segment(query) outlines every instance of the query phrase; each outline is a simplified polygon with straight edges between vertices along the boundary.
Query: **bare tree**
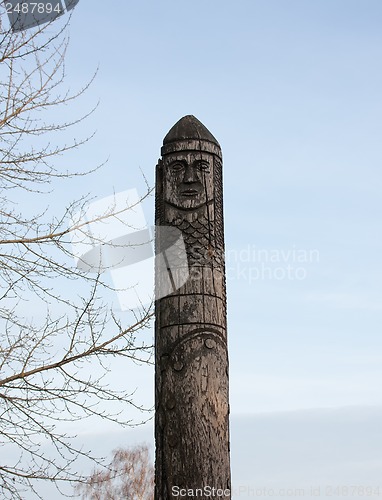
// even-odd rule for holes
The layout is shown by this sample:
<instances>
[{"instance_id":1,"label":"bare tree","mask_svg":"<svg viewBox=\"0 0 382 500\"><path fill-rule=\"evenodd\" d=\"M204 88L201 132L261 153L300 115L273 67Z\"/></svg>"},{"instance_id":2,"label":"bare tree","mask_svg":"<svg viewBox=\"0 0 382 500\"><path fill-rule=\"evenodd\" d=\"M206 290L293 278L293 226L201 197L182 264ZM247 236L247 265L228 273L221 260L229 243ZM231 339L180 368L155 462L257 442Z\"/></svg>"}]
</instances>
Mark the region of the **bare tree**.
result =
<instances>
[{"instance_id":1,"label":"bare tree","mask_svg":"<svg viewBox=\"0 0 382 500\"><path fill-rule=\"evenodd\" d=\"M151 326L152 306L135 311L133 321L126 326L101 297L112 288L103 280L101 272L91 275L73 266L73 257L70 244L71 232L80 231L86 239L90 221L67 225L74 214L81 210L87 201L86 197L70 203L61 214L49 217L47 211L31 215L29 210L20 210L14 201L23 192L40 197L43 191L60 189L61 184L94 171L80 172L62 171L54 166L57 157L89 140L87 136L68 144L61 141L66 129L79 123L86 117L75 118L71 121L58 123L52 120L64 106L81 96L89 85L72 94L65 87L65 55L68 43L67 29L62 20L17 33L7 28L5 14L0 14L0 315L1 335L0 358L0 494L2 498L21 499L27 490L39 498L38 485L41 480L53 481L59 488L62 482L77 482L83 479L74 466L79 457L94 458L59 428L62 422L97 417L128 425L128 407L140 407L134 401L131 391L118 392L104 382L112 360L121 356L135 362L151 362L151 346L136 340L137 331ZM95 218L100 221L116 216L114 206Z\"/></svg>"},{"instance_id":2,"label":"bare tree","mask_svg":"<svg viewBox=\"0 0 382 500\"><path fill-rule=\"evenodd\" d=\"M145 445L142 445L127 449L119 448L113 451L113 457L110 468L95 469L87 481L77 487L77 492L82 493L82 500L119 500L123 499L136 500L152 500L154 493L154 468L149 455L149 448Z\"/></svg>"}]
</instances>

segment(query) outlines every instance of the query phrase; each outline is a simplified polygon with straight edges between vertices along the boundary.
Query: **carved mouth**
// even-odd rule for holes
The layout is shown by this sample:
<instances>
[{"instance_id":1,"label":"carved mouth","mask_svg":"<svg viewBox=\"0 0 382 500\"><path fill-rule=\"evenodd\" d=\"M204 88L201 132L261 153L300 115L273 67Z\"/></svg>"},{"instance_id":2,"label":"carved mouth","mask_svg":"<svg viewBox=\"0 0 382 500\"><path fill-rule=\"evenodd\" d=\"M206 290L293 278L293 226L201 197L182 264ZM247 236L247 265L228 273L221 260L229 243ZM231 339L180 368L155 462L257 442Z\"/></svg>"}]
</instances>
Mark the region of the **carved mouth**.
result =
<instances>
[{"instance_id":1,"label":"carved mouth","mask_svg":"<svg viewBox=\"0 0 382 500\"><path fill-rule=\"evenodd\" d=\"M191 196L195 196L199 194L198 190L194 189L186 189L188 190L183 190L181 193L182 196L187 196L185 197Z\"/></svg>"}]
</instances>

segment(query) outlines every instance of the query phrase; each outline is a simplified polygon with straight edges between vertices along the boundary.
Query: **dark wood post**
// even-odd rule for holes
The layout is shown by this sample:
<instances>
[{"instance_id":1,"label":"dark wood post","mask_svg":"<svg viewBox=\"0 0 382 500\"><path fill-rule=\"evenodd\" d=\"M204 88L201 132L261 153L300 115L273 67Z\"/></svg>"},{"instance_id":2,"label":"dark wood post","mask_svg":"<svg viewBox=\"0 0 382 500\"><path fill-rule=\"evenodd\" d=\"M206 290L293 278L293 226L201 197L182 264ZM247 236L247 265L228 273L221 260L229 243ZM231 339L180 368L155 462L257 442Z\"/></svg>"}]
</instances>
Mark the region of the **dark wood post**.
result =
<instances>
[{"instance_id":1,"label":"dark wood post","mask_svg":"<svg viewBox=\"0 0 382 500\"><path fill-rule=\"evenodd\" d=\"M159 236L163 225L177 228L182 232L187 257L185 266L179 258L180 274L188 267L189 276L185 284L165 297L157 294L156 307L155 336L156 375L155 384L156 415L155 422L156 455L155 476L155 500L180 499L180 489L198 491L199 498L231 498L230 489L228 368L226 321L226 304L222 180L222 156L219 143L203 124L193 116L185 116L174 125L164 139L156 174L156 198L157 254L163 246ZM160 290L162 281L168 279L156 264L156 289Z\"/></svg>"}]
</instances>

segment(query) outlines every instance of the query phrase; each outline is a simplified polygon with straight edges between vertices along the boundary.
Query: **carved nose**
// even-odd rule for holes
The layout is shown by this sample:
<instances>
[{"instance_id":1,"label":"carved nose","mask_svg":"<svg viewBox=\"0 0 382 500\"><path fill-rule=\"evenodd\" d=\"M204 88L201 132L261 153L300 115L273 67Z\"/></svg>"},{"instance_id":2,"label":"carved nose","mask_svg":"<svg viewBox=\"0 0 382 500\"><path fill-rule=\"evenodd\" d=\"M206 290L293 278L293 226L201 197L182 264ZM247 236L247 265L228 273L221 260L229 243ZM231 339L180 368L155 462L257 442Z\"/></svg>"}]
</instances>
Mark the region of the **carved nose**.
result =
<instances>
[{"instance_id":1,"label":"carved nose","mask_svg":"<svg viewBox=\"0 0 382 500\"><path fill-rule=\"evenodd\" d=\"M197 178L195 174L194 168L188 165L186 168L183 181L185 183L190 183L197 182L198 179Z\"/></svg>"}]
</instances>

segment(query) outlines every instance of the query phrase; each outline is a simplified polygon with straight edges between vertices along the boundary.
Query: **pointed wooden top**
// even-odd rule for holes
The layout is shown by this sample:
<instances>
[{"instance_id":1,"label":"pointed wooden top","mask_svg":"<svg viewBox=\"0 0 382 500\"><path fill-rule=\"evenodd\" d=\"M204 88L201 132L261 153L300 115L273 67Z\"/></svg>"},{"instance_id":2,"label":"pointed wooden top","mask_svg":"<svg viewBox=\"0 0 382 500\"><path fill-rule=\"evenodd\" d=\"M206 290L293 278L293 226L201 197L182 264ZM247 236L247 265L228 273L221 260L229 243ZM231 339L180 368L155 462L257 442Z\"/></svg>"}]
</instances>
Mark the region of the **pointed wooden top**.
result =
<instances>
[{"instance_id":1,"label":"pointed wooden top","mask_svg":"<svg viewBox=\"0 0 382 500\"><path fill-rule=\"evenodd\" d=\"M220 147L219 143L216 139L211 133L195 116L191 115L186 115L177 122L170 130L165 137L163 141L163 146L175 142L189 140L201 140L210 142Z\"/></svg>"}]
</instances>

